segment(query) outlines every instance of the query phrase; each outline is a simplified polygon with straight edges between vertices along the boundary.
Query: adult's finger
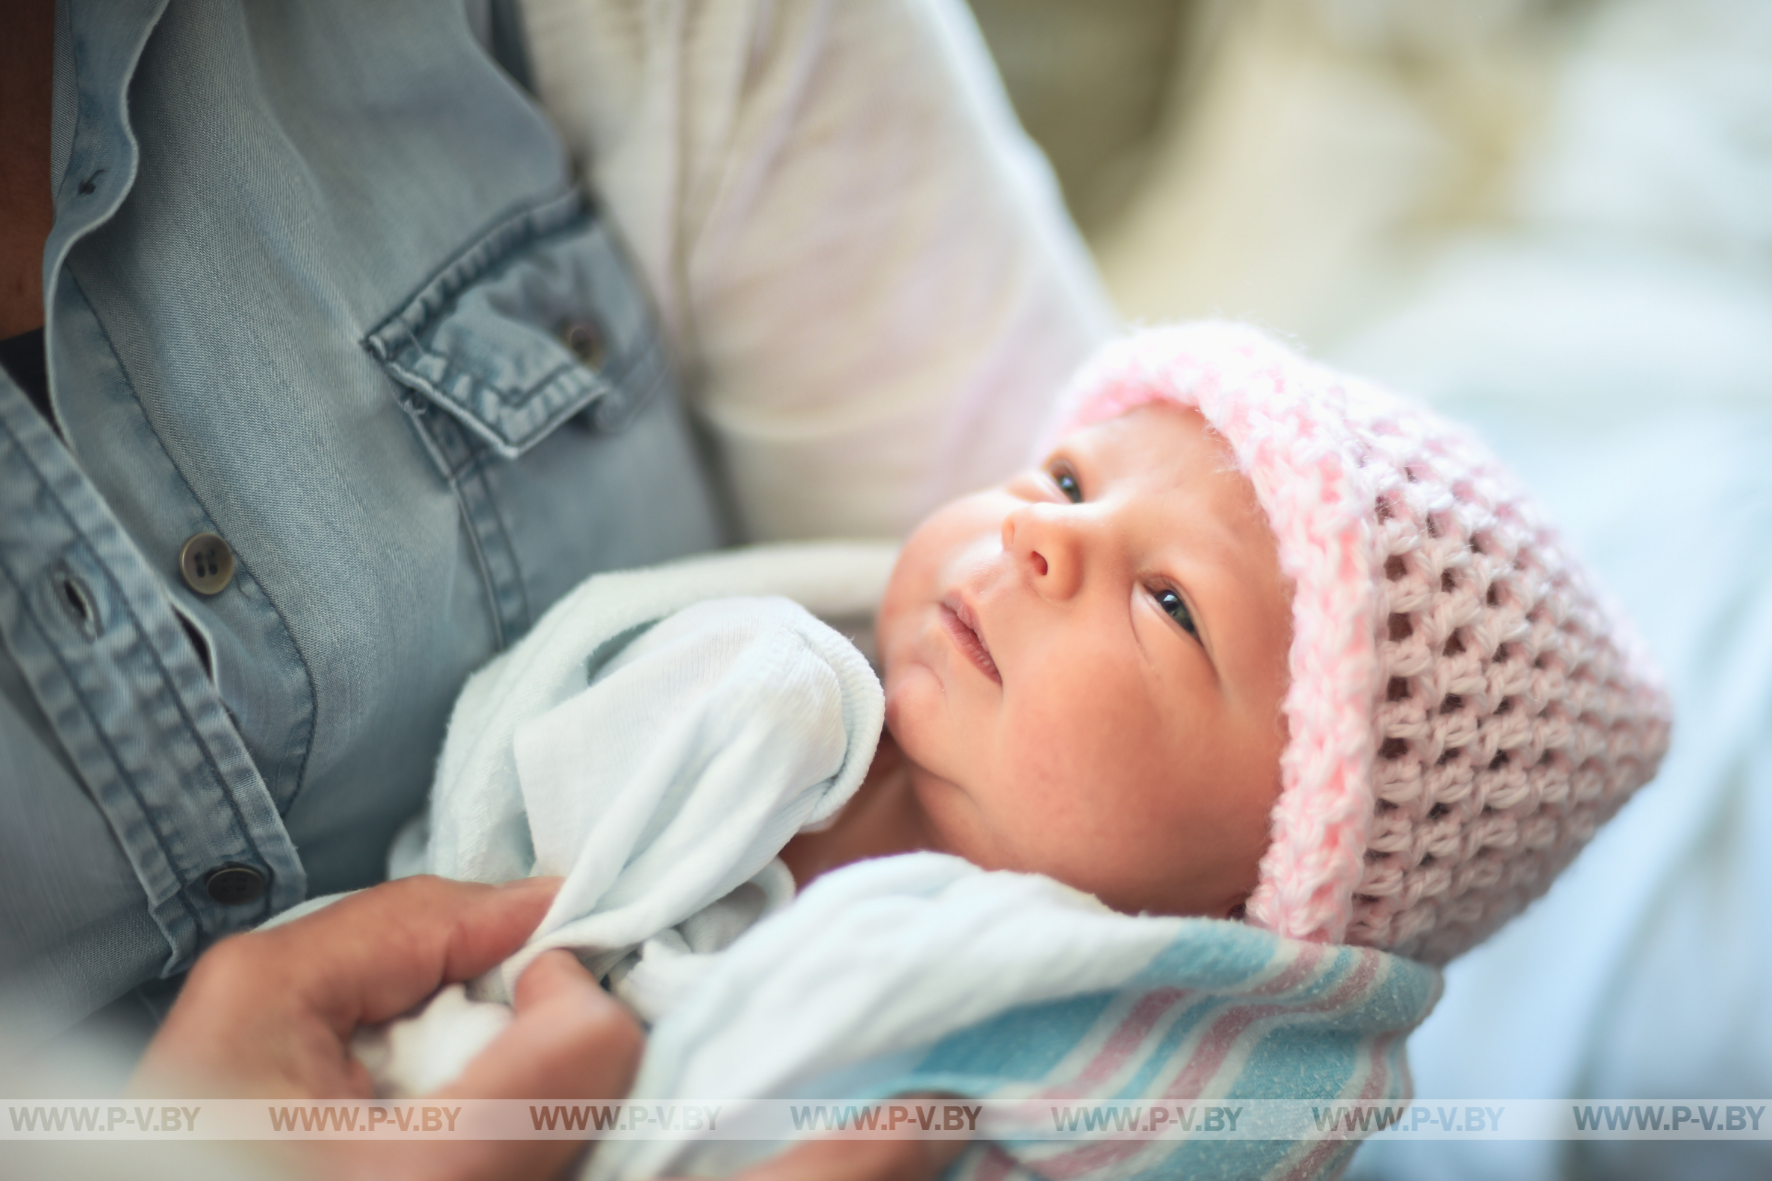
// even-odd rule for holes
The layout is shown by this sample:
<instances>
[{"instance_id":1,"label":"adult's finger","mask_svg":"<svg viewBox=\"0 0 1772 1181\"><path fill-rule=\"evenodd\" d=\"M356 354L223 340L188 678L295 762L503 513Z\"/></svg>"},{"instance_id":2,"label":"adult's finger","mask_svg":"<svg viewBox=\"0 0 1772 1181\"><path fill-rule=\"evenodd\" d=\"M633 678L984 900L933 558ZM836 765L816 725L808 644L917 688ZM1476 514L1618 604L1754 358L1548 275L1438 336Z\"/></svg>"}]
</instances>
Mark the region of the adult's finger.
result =
<instances>
[{"instance_id":1,"label":"adult's finger","mask_svg":"<svg viewBox=\"0 0 1772 1181\"><path fill-rule=\"evenodd\" d=\"M354 895L298 921L259 934L274 945L266 954L286 969L311 1010L328 1016L336 1031L345 1037L358 1026L395 1018L446 984L469 979L490 969L518 949L539 924L560 884L557 878L531 878L495 887L423 875L389 882Z\"/></svg>"},{"instance_id":2,"label":"adult's finger","mask_svg":"<svg viewBox=\"0 0 1772 1181\"><path fill-rule=\"evenodd\" d=\"M516 1018L443 1092L426 1098L446 1104L453 1099L563 1099L577 1101L620 1100L631 1085L645 1041L637 1023L623 1006L605 993L570 953L556 950L538 957L519 981L514 995ZM543 1179L560 1176L586 1148L583 1140L515 1140L326 1144L315 1157L324 1162L323 1173L384 1181L509 1181L514 1178Z\"/></svg>"},{"instance_id":3,"label":"adult's finger","mask_svg":"<svg viewBox=\"0 0 1772 1181\"><path fill-rule=\"evenodd\" d=\"M618 1098L628 1094L645 1045L644 1035L630 1011L601 988L589 972L566 950L553 950L538 957L519 980L514 993L515 1019L463 1072L444 1094L464 1098L515 1096L530 1098Z\"/></svg>"},{"instance_id":4,"label":"adult's finger","mask_svg":"<svg viewBox=\"0 0 1772 1181\"><path fill-rule=\"evenodd\" d=\"M628 1010L602 990L588 971L567 951L553 951L536 958L518 982L514 995L516 1018L465 1070L455 1082L434 1098L438 1100L499 1098L603 1101L623 1099L632 1084L644 1046L644 1035ZM586 1148L583 1140L534 1139L388 1145L388 1151L370 1156L371 1176L480 1181L558 1177Z\"/></svg>"},{"instance_id":5,"label":"adult's finger","mask_svg":"<svg viewBox=\"0 0 1772 1181\"><path fill-rule=\"evenodd\" d=\"M535 879L498 887L421 876L368 889L287 925L226 939L201 958L138 1068L135 1089L149 1092L224 1087L231 1093L326 1098L368 1094L368 1078L343 1049L356 1028L401 1014L445 984L484 972L520 946L541 919L558 885L557 879Z\"/></svg>"}]
</instances>

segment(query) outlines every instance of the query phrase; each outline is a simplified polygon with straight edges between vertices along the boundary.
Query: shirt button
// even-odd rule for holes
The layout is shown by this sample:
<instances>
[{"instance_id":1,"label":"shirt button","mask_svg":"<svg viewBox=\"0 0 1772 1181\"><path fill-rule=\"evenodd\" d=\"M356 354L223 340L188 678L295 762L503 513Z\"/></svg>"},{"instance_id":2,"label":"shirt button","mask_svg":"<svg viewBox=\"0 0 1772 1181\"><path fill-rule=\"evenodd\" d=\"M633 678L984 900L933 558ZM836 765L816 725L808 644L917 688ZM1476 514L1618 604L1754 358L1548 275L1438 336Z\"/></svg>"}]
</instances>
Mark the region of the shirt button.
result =
<instances>
[{"instance_id":1,"label":"shirt button","mask_svg":"<svg viewBox=\"0 0 1772 1181\"><path fill-rule=\"evenodd\" d=\"M235 566L234 557L228 544L215 533L204 532L191 537L184 543L180 555L180 570L184 581L193 591L206 596L212 596L227 588L232 578Z\"/></svg>"},{"instance_id":2,"label":"shirt button","mask_svg":"<svg viewBox=\"0 0 1772 1181\"><path fill-rule=\"evenodd\" d=\"M593 370L600 370L606 358L606 346L604 334L596 322L589 319L579 319L566 322L560 329L560 339L582 364Z\"/></svg>"},{"instance_id":3,"label":"shirt button","mask_svg":"<svg viewBox=\"0 0 1772 1181\"><path fill-rule=\"evenodd\" d=\"M264 891L264 878L259 872L249 867L238 865L228 865L212 871L205 880L205 888L208 895L213 901L222 906L239 906L259 900Z\"/></svg>"}]
</instances>

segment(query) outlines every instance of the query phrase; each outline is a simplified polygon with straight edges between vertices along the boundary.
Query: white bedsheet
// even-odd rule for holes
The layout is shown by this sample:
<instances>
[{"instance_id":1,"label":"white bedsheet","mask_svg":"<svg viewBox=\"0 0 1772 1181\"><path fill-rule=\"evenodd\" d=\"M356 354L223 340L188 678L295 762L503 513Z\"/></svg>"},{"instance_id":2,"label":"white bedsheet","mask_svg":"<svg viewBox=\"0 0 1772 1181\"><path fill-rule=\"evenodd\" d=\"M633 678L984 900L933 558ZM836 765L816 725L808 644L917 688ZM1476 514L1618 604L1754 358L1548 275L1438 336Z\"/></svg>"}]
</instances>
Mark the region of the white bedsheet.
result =
<instances>
[{"instance_id":1,"label":"white bedsheet","mask_svg":"<svg viewBox=\"0 0 1772 1181\"><path fill-rule=\"evenodd\" d=\"M1772 144L1760 131L1772 115L1772 7L1740 0L1616 0L1599 8L1562 71L1550 132L1521 171L1514 226L1445 242L1416 284L1393 293L1397 312L1350 338L1338 359L1432 397L1450 412L1475 420L1541 496L1607 587L1623 600L1668 673L1677 709L1672 748L1660 775L1597 839L1542 902L1447 972L1447 996L1411 1046L1423 1098L1763 1098L1772 1095L1772 1018L1764 1004L1772 961L1772 591L1772 169ZM1361 1152L1352 1175L1387 1179L1772 1176L1772 1145L1705 1146L1615 1142L1373 1144Z\"/></svg>"}]
</instances>

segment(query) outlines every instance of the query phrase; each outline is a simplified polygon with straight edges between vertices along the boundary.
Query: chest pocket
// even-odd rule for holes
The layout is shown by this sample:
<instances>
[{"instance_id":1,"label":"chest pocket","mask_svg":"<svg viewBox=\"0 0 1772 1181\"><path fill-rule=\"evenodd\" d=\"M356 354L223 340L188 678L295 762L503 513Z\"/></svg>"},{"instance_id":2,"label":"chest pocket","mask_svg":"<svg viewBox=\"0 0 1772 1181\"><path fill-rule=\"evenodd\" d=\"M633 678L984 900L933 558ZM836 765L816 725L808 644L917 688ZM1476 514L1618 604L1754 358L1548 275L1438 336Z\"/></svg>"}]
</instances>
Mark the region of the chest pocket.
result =
<instances>
[{"instance_id":1,"label":"chest pocket","mask_svg":"<svg viewBox=\"0 0 1772 1181\"><path fill-rule=\"evenodd\" d=\"M574 494L550 459L563 447L594 450L608 463L615 436L637 420L660 420L660 414L641 415L648 403L673 406L671 370L644 293L616 238L575 190L510 217L459 254L400 309L370 332L363 344L382 365L425 448L459 502L492 615L494 643L501 649L519 637L559 590L607 563L655 560L714 543L718 537L698 524L709 512L695 505L684 516L693 524L673 540L663 509L655 509L646 529L660 534L661 554L607 542L575 559L551 538L524 540L524 521L536 519L540 503ZM654 474L701 488L693 457L684 445L681 457ZM629 449L651 454L657 446L635 439ZM555 430L570 419L576 424L570 433Z\"/></svg>"},{"instance_id":2,"label":"chest pocket","mask_svg":"<svg viewBox=\"0 0 1772 1181\"><path fill-rule=\"evenodd\" d=\"M613 236L588 210L582 195L574 191L506 220L453 260L402 308L370 333L364 344L400 385L455 418L475 440L506 460L517 458L569 418L582 413L596 430L615 431L668 380L668 369L644 299ZM409 398L404 401L410 412L430 408ZM444 456L445 475L453 475L454 463Z\"/></svg>"}]
</instances>

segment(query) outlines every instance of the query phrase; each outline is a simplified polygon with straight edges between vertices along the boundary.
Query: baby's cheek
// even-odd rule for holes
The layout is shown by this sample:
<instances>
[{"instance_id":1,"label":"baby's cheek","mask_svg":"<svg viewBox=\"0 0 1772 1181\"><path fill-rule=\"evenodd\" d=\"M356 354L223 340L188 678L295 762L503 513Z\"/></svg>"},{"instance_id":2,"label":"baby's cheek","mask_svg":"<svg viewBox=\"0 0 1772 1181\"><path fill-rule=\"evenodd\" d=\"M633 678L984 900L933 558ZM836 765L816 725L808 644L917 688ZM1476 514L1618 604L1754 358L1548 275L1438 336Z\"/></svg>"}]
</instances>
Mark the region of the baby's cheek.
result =
<instances>
[{"instance_id":1,"label":"baby's cheek","mask_svg":"<svg viewBox=\"0 0 1772 1181\"><path fill-rule=\"evenodd\" d=\"M1129 700L1099 684L1076 684L1064 693L1045 694L1012 711L1015 720L1003 755L1022 766L1024 773L1057 789L1088 792L1089 786L1120 778L1125 770L1147 766L1157 757L1163 726L1140 701Z\"/></svg>"},{"instance_id":2,"label":"baby's cheek","mask_svg":"<svg viewBox=\"0 0 1772 1181\"><path fill-rule=\"evenodd\" d=\"M982 759L997 787L997 794L1013 802L1012 824L1040 833L1043 846L1064 848L1082 831L1094 831L1104 822L1103 810L1114 808L1111 784L1118 769L1111 752L1095 742L1095 736L1061 720L1058 724L1016 727L1003 735L1003 741ZM1043 871L1050 872L1047 866L1033 866Z\"/></svg>"}]
</instances>

